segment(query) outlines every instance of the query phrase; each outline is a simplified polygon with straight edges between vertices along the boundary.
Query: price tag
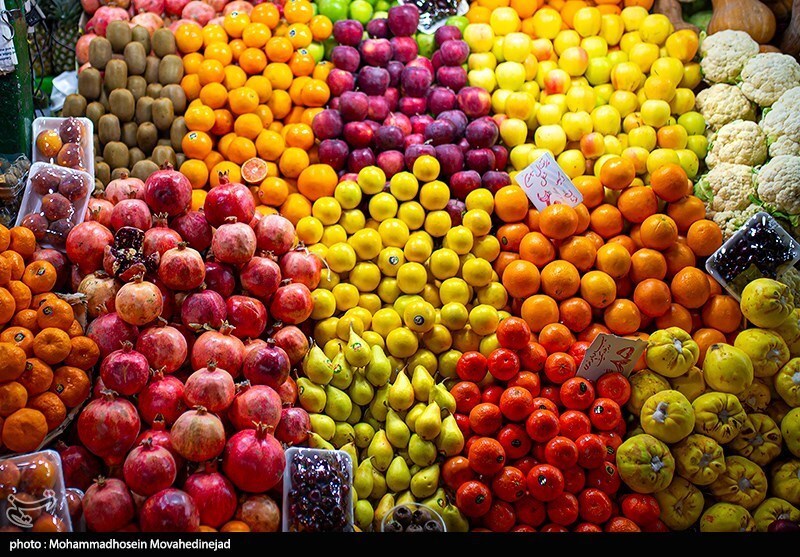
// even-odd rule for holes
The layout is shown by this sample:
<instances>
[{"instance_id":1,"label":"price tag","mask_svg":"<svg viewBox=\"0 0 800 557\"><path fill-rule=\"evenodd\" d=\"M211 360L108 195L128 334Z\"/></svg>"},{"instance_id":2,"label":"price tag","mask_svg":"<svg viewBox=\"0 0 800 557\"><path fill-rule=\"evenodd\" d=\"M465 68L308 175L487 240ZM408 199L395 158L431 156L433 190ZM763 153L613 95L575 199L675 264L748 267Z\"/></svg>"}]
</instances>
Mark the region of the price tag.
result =
<instances>
[{"instance_id":1,"label":"price tag","mask_svg":"<svg viewBox=\"0 0 800 557\"><path fill-rule=\"evenodd\" d=\"M627 377L646 347L648 342L642 340L625 338L610 334L599 334L589 347L577 372L577 376L595 381L601 376L609 372L619 372Z\"/></svg>"},{"instance_id":2,"label":"price tag","mask_svg":"<svg viewBox=\"0 0 800 557\"><path fill-rule=\"evenodd\" d=\"M535 161L516 175L516 181L523 189L536 208L540 211L551 204L562 203L573 207L583 202L583 197L549 152L546 152Z\"/></svg>"}]
</instances>

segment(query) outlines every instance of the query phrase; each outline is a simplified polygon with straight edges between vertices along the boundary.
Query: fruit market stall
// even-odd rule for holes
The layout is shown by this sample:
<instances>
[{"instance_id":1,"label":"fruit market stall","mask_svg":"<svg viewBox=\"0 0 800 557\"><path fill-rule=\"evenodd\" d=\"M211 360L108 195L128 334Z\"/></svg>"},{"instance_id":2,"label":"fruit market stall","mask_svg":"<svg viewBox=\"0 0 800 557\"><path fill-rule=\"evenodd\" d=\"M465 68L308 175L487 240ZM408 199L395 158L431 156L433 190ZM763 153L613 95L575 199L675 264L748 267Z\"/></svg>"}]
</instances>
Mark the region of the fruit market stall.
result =
<instances>
[{"instance_id":1,"label":"fruit market stall","mask_svg":"<svg viewBox=\"0 0 800 557\"><path fill-rule=\"evenodd\" d=\"M81 2L85 13L74 38L77 78L59 114L34 120L15 225L0 229L0 491L13 512L0 516L0 530L12 532L467 532L762 532L800 530L800 271L800 197L796 191L800 170L800 65L795 57L797 9L785 3L673 3L642 0L309 1L135 0L129 3Z\"/></svg>"}]
</instances>

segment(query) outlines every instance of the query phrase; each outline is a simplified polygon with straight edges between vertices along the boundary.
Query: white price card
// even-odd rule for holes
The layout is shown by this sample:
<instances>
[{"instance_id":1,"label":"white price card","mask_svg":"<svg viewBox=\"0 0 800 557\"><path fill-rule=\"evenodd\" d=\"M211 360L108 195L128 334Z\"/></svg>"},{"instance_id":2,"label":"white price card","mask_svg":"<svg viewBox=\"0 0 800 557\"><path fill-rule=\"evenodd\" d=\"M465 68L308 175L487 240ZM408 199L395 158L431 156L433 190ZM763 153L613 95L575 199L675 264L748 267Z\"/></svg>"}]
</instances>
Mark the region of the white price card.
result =
<instances>
[{"instance_id":1,"label":"white price card","mask_svg":"<svg viewBox=\"0 0 800 557\"><path fill-rule=\"evenodd\" d=\"M594 381L606 373L613 372L619 372L627 377L648 344L645 340L624 338L611 334L599 334L587 349L583 360L577 372L577 376Z\"/></svg>"},{"instance_id":2,"label":"white price card","mask_svg":"<svg viewBox=\"0 0 800 557\"><path fill-rule=\"evenodd\" d=\"M516 181L523 189L536 208L540 211L551 204L562 203L573 207L583 202L583 197L549 152L546 152L535 161L516 175Z\"/></svg>"}]
</instances>

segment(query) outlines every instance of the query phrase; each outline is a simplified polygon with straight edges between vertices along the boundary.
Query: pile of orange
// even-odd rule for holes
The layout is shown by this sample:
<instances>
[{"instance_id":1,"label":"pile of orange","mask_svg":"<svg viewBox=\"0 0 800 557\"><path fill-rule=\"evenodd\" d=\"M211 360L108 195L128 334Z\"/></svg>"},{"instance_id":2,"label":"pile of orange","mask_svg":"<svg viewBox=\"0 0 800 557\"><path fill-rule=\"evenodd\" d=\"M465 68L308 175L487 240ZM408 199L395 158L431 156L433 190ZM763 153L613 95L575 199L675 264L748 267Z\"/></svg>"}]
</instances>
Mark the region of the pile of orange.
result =
<instances>
[{"instance_id":1,"label":"pile of orange","mask_svg":"<svg viewBox=\"0 0 800 557\"><path fill-rule=\"evenodd\" d=\"M0 348L0 445L14 452L30 452L39 447L48 433L64 423L68 410L79 405L89 396L91 387L90 371L99 358L99 350L94 341L85 336L81 324L76 320L70 304L51 292L57 281L57 271L49 261L33 260L37 246L32 231L23 227L7 228L0 226Z\"/></svg>"},{"instance_id":2,"label":"pile of orange","mask_svg":"<svg viewBox=\"0 0 800 557\"><path fill-rule=\"evenodd\" d=\"M310 213L310 203L298 193L296 180L304 170L316 161L315 139L311 126L312 119L328 102L331 93L325 80L333 64L326 62L317 62L308 48L312 41L321 42L332 34L332 23L327 17L313 14L312 4L305 0L294 0L282 16L273 3L261 3L248 11L234 11L226 15L221 24L209 24L201 29L193 25L182 25L175 31L176 42L183 59L185 75L180 83L190 102L184 115L188 131L182 142L182 149L187 159L179 170L189 178L194 189L193 208L201 208L205 197L204 188L218 186L219 172L227 172L230 181L248 183L259 205L259 211L267 213L279 208L287 214L298 214L297 219Z\"/></svg>"}]
</instances>

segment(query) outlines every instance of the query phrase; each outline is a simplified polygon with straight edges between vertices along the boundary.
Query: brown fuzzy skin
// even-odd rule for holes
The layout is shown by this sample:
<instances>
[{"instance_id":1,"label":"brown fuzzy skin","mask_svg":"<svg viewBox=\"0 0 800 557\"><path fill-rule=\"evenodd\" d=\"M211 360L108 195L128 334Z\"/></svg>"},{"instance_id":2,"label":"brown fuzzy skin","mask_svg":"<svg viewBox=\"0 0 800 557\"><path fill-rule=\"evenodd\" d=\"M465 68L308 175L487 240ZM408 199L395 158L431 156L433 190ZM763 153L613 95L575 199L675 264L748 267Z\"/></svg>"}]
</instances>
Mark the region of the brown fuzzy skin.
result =
<instances>
[{"instance_id":1,"label":"brown fuzzy skin","mask_svg":"<svg viewBox=\"0 0 800 557\"><path fill-rule=\"evenodd\" d=\"M655 0L653 7L653 13L663 14L668 17L676 31L684 29L689 29L699 33L699 28L683 20L680 2L677 0Z\"/></svg>"}]
</instances>

